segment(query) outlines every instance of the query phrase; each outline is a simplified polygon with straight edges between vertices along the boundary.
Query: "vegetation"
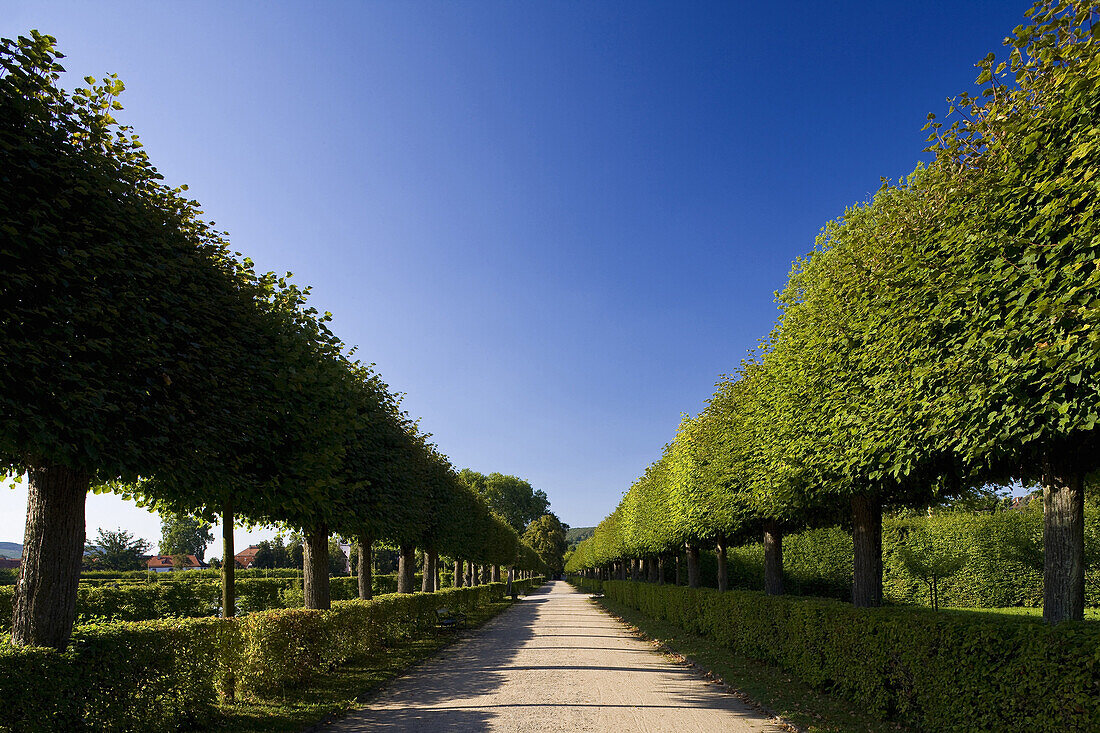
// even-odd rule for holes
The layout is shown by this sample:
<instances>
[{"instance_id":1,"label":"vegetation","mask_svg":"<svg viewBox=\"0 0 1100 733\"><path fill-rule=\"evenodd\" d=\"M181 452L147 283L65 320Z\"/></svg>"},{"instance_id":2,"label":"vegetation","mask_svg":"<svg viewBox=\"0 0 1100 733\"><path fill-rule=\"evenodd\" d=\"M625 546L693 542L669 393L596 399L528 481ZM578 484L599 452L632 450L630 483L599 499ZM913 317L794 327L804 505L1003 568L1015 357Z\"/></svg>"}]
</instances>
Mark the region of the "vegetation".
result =
<instances>
[{"instance_id":1,"label":"vegetation","mask_svg":"<svg viewBox=\"0 0 1100 733\"><path fill-rule=\"evenodd\" d=\"M537 553L545 567L552 573L561 573L564 569L564 555L567 548L566 533L565 527L553 513L548 512L529 524L523 536L524 542Z\"/></svg>"},{"instance_id":2,"label":"vegetation","mask_svg":"<svg viewBox=\"0 0 1100 733\"><path fill-rule=\"evenodd\" d=\"M288 609L251 614L239 620L209 618L93 624L77 627L74 637L78 642L65 651L0 644L0 695L6 702L0 713L0 728L24 731L86 730L131 730L170 731L202 728L217 721L218 690L234 683L246 701L285 697L289 691L351 660L370 660L383 651L434 634L436 609L441 603L475 614L504 599L503 583L472 588L445 590L442 599L423 594L386 596L372 601L340 601L330 610Z\"/></svg>"},{"instance_id":3,"label":"vegetation","mask_svg":"<svg viewBox=\"0 0 1100 733\"><path fill-rule=\"evenodd\" d=\"M852 530L851 602L869 608L883 603L883 514L947 502L962 504L991 484L1040 482L1043 487L1042 542L1044 618L1053 623L1083 618L1085 603L1085 477L1096 470L1100 383L1097 343L1100 225L1095 130L1100 98L1100 2L1038 2L1006 42L1006 60L990 55L980 62L979 93L956 96L949 111L958 118L948 126L929 118L931 162L824 227L811 254L797 261L779 299L781 314L772 332L731 377L723 378L705 410L684 420L661 458L636 481L617 508L571 556L568 569L605 577L663 577L656 566L684 563L688 586L700 585L699 549L714 547L723 589L728 548L755 534L764 542L764 588L770 596L783 593L784 533L844 521ZM927 542L918 554L913 541L907 550L910 570L931 580L933 598L944 573L963 562L958 551L937 558Z\"/></svg>"},{"instance_id":4,"label":"vegetation","mask_svg":"<svg viewBox=\"0 0 1100 733\"><path fill-rule=\"evenodd\" d=\"M1093 730L1100 722L1095 650L1100 640L1100 627L1090 623L1042 624L1037 618L999 619L986 614L944 614L922 609L859 609L838 601L767 596L759 592L726 591L614 581L602 582L607 599L685 629L739 655L774 665L809 685L847 699L878 718L900 721L922 730Z\"/></svg>"},{"instance_id":5,"label":"vegetation","mask_svg":"<svg viewBox=\"0 0 1100 733\"><path fill-rule=\"evenodd\" d=\"M145 539L136 538L129 532L120 528L114 531L99 528L95 543L87 543L85 550L86 566L99 570L128 571L144 569L143 557L151 547Z\"/></svg>"},{"instance_id":6,"label":"vegetation","mask_svg":"<svg viewBox=\"0 0 1100 733\"><path fill-rule=\"evenodd\" d=\"M542 566L536 552L523 546L515 522L547 503L545 496L496 473L487 478L485 497L472 491L404 411L390 387L327 328L332 316L308 306L309 291L271 273L260 274L233 253L223 234L201 219L200 205L165 185L134 134L114 119L123 83L113 76L68 93L56 85L63 69L52 38L33 31L29 37L0 41L0 167L5 173L0 229L13 236L0 257L0 339L6 346L0 377L0 470L30 477L24 559L14 598L13 643L66 649L76 612L87 491L117 491L163 513L193 516L223 524L222 613L236 615L233 528L241 520L295 527L303 532L304 602L311 609L330 607L331 535L396 542L412 558L414 549L534 572ZM492 513L489 500L511 512L511 496L523 488L531 500L507 520ZM173 554L186 552L195 543L173 539ZM410 564L399 590L412 592ZM360 594L370 595L371 581L365 577Z\"/></svg>"},{"instance_id":7,"label":"vegetation","mask_svg":"<svg viewBox=\"0 0 1100 733\"><path fill-rule=\"evenodd\" d=\"M187 514L165 513L162 517L162 537L159 548L160 555L194 555L200 562L204 560L207 545L214 540L210 524L202 519Z\"/></svg>"}]
</instances>

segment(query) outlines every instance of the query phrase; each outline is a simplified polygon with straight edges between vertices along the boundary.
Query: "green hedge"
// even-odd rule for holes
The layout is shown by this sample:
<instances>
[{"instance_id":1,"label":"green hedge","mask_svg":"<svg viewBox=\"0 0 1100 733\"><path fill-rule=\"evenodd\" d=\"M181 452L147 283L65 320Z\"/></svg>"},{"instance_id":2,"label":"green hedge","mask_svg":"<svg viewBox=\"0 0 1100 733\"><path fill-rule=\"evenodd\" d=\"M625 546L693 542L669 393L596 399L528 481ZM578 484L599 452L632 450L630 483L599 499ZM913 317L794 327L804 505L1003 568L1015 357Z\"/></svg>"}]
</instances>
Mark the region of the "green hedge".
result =
<instances>
[{"instance_id":1,"label":"green hedge","mask_svg":"<svg viewBox=\"0 0 1100 733\"><path fill-rule=\"evenodd\" d=\"M980 731L1100 731L1100 623L1080 622L1050 626L1028 618L991 618L986 614L906 608L858 609L836 600L766 596L756 592L711 590L618 581L602 584L607 598L710 639L740 654L774 664L811 685L849 699L883 719L897 720L925 730Z\"/></svg>"},{"instance_id":2,"label":"green hedge","mask_svg":"<svg viewBox=\"0 0 1100 733\"><path fill-rule=\"evenodd\" d=\"M967 562L959 572L939 582L940 605L968 608L1038 607L1042 605L1042 571L1021 562L1019 549L1021 538L1041 548L1042 514L1036 511L1002 511L988 514L950 513L903 518L886 518L883 523L883 553L884 597L894 603L930 605L928 585L905 572L899 551L913 532L933 532L938 544L966 554ZM844 529L833 527L802 532L784 537L784 583L787 594L850 600L852 576L853 546L851 535ZM763 547L759 542L728 550L729 589L760 591L763 587ZM1086 606L1100 607L1100 517L1091 511L1086 514L1086 544L1092 563L1086 568ZM700 559L701 585L717 588L717 562L712 552L703 551ZM666 582L673 582L672 570L666 566ZM686 583L686 570L681 579Z\"/></svg>"},{"instance_id":3,"label":"green hedge","mask_svg":"<svg viewBox=\"0 0 1100 733\"><path fill-rule=\"evenodd\" d=\"M210 720L214 711L219 668L215 662L226 637L226 623L215 618L78 626L69 649L63 653L43 648L12 648L5 639L0 646L0 729L33 732L80 731L173 731L198 728Z\"/></svg>"},{"instance_id":4,"label":"green hedge","mask_svg":"<svg viewBox=\"0 0 1100 733\"><path fill-rule=\"evenodd\" d=\"M592 593L602 593L603 581L598 579L575 576L571 576L568 580L573 585L583 592Z\"/></svg>"},{"instance_id":5,"label":"green hedge","mask_svg":"<svg viewBox=\"0 0 1100 733\"><path fill-rule=\"evenodd\" d=\"M220 614L221 596L220 581L200 580L179 580L169 583L142 583L115 585L78 586L77 622L106 621L137 621L181 617L208 617ZM300 579L247 577L235 581L238 614L248 614L275 609L303 607L304 601ZM331 578L331 596L334 601L357 599L358 594L358 578L348 577ZM10 586L0 586L0 629L10 629L14 588ZM396 582L390 582L392 576L377 576L373 585L375 596L396 592Z\"/></svg>"},{"instance_id":6,"label":"green hedge","mask_svg":"<svg viewBox=\"0 0 1100 733\"><path fill-rule=\"evenodd\" d=\"M0 729L16 731L169 731L197 729L211 720L218 695L230 671L241 695L263 696L292 687L340 663L382 649L396 641L434 632L438 606L471 612L505 596L505 583L496 583L469 588L447 589L431 594L386 595L370 601L337 601L331 610L281 609L256 613L236 619L185 619L137 622L117 622L77 626L70 649L60 653L50 649L13 647L0 641ZM538 580L516 582L516 591L525 592L542 581Z\"/></svg>"}]
</instances>

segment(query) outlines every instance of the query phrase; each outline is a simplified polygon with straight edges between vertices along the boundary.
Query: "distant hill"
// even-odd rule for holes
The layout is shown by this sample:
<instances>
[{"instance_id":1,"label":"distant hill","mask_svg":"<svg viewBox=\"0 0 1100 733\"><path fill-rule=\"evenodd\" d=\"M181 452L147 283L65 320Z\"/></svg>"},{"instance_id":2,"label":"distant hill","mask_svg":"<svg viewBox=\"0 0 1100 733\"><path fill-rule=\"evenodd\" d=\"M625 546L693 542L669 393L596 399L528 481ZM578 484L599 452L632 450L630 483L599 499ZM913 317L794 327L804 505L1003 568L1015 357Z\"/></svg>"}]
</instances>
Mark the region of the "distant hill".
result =
<instances>
[{"instance_id":1,"label":"distant hill","mask_svg":"<svg viewBox=\"0 0 1100 733\"><path fill-rule=\"evenodd\" d=\"M22 558L23 548L22 544L9 542L0 542L0 557L9 558Z\"/></svg>"},{"instance_id":2,"label":"distant hill","mask_svg":"<svg viewBox=\"0 0 1100 733\"><path fill-rule=\"evenodd\" d=\"M575 527L567 530L566 535L567 542L572 546L574 546L593 535L595 527Z\"/></svg>"}]
</instances>

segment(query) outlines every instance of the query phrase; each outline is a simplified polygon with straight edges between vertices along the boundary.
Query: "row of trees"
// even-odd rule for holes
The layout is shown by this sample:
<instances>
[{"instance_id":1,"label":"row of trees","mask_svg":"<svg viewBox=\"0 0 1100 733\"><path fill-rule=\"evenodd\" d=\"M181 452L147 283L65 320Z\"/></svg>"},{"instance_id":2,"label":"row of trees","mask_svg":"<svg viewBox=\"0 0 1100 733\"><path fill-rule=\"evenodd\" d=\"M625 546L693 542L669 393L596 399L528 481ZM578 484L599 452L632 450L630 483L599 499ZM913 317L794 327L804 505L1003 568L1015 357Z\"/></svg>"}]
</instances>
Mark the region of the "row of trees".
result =
<instances>
[{"instance_id":1,"label":"row of trees","mask_svg":"<svg viewBox=\"0 0 1100 733\"><path fill-rule=\"evenodd\" d=\"M234 556L232 528L239 521L297 527L303 531L306 606L328 608L329 536L355 537L365 549L377 538L401 546L403 591L410 592L415 547L479 563L539 567L536 553L521 544L517 532L468 486L399 405L398 397L328 329L331 316L307 305L307 292L281 277L256 273L249 259L240 259L182 190L166 187L133 132L113 119L123 84L113 76L68 94L57 85L63 70L53 37L35 33L0 45L0 345L0 471L30 477L24 555L15 597L12 640L15 644L64 647L71 632L85 531L85 496L90 489L118 491L155 510L222 518L226 559ZM224 563L224 613L234 613L233 562ZM370 596L369 552L360 553L360 595Z\"/></svg>"},{"instance_id":2,"label":"row of trees","mask_svg":"<svg viewBox=\"0 0 1100 733\"><path fill-rule=\"evenodd\" d=\"M766 550L766 591L782 593L782 534L792 529L849 516L855 540L853 603L873 607L882 599L881 518L885 507L920 506L988 484L1040 481L1044 492L1044 617L1051 622L1084 617L1084 479L1100 466L1096 425L1100 417L1100 146L1095 141L1100 112L1100 3L1045 0L1028 11L1029 20L1005 40L1009 58L999 64L992 53L979 64L981 94L956 97L950 111L959 118L947 127L929 117L931 163L896 185L884 185L869 203L853 207L824 228L812 253L797 261L779 300L781 316L771 333L735 374L721 381L703 413L685 419L661 458L633 485L618 507L571 558L570 569L605 568L686 548L689 582L696 583L698 546L713 545L722 564L726 545L762 531Z\"/></svg>"}]
</instances>

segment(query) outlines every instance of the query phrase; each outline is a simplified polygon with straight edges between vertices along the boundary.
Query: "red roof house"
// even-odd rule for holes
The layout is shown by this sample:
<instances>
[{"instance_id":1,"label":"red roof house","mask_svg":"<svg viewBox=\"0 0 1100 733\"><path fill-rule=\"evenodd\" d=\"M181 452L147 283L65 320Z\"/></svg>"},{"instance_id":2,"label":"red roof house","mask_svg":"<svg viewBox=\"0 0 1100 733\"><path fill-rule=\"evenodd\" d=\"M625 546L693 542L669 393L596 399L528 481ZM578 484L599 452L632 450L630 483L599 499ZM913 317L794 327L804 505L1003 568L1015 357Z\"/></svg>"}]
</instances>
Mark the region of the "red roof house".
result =
<instances>
[{"instance_id":1,"label":"red roof house","mask_svg":"<svg viewBox=\"0 0 1100 733\"><path fill-rule=\"evenodd\" d=\"M156 572L164 572L176 570L173 560L173 556L169 555L154 555L148 559L146 563L149 570ZM197 559L196 555L186 555L183 567L177 568L181 570L190 570L207 568L209 566Z\"/></svg>"}]
</instances>

